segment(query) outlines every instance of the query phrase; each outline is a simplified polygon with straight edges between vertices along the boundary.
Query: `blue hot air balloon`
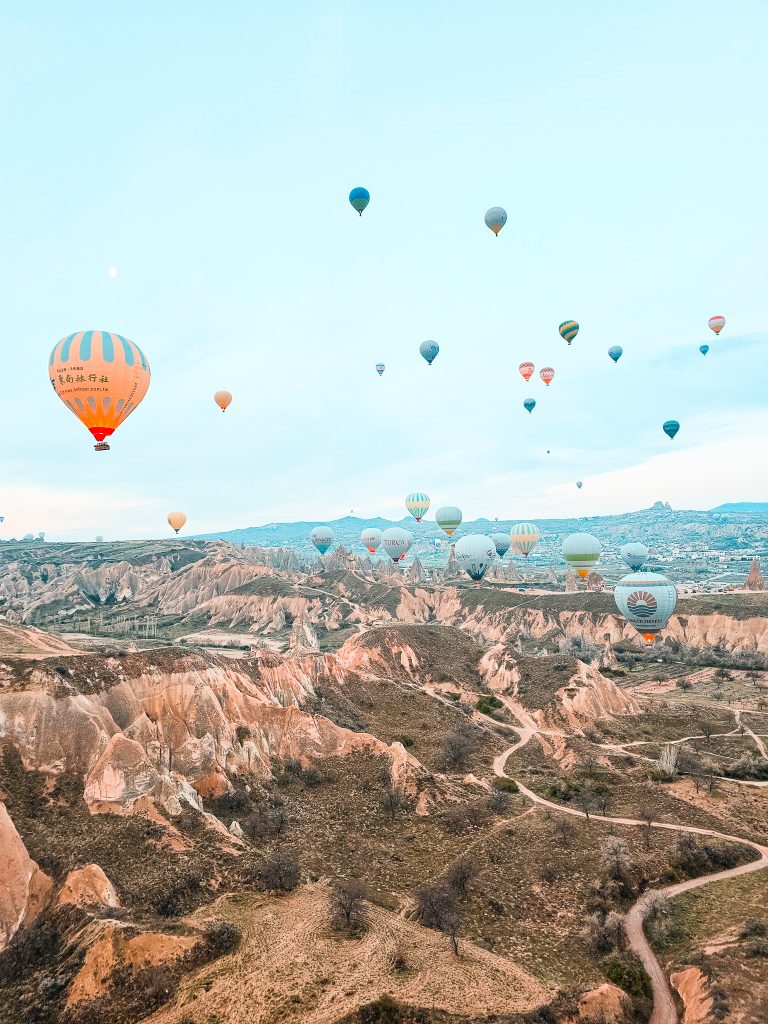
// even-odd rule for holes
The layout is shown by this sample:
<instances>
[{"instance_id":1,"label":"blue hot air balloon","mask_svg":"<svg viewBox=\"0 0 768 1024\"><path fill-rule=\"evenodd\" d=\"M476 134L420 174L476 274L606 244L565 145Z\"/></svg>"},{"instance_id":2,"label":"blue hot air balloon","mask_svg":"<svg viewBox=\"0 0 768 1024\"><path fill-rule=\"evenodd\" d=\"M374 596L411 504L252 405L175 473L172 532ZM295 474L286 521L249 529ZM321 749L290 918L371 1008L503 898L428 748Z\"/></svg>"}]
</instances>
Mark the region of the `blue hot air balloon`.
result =
<instances>
[{"instance_id":1,"label":"blue hot air balloon","mask_svg":"<svg viewBox=\"0 0 768 1024\"><path fill-rule=\"evenodd\" d=\"M434 340L426 340L421 343L419 350L423 358L431 365L439 352L439 346Z\"/></svg>"},{"instance_id":2,"label":"blue hot air balloon","mask_svg":"<svg viewBox=\"0 0 768 1024\"><path fill-rule=\"evenodd\" d=\"M621 346L613 346L609 348L608 353L609 357L616 363L617 363L623 353L623 350Z\"/></svg>"},{"instance_id":3,"label":"blue hot air balloon","mask_svg":"<svg viewBox=\"0 0 768 1024\"><path fill-rule=\"evenodd\" d=\"M530 413L532 412L536 405L536 401L531 398L527 398L523 403L525 409Z\"/></svg>"},{"instance_id":4,"label":"blue hot air balloon","mask_svg":"<svg viewBox=\"0 0 768 1024\"><path fill-rule=\"evenodd\" d=\"M361 187L357 187L352 189L349 195L349 201L353 208L362 216L362 213L366 208L370 200L370 194L367 189Z\"/></svg>"},{"instance_id":5,"label":"blue hot air balloon","mask_svg":"<svg viewBox=\"0 0 768 1024\"><path fill-rule=\"evenodd\" d=\"M679 422L675 420L668 420L664 422L663 427L664 432L673 440L680 428Z\"/></svg>"},{"instance_id":6,"label":"blue hot air balloon","mask_svg":"<svg viewBox=\"0 0 768 1024\"><path fill-rule=\"evenodd\" d=\"M330 527L324 526L318 526L311 531L310 538L310 542L314 545L322 556L329 550L333 543L334 539L334 532Z\"/></svg>"},{"instance_id":7,"label":"blue hot air balloon","mask_svg":"<svg viewBox=\"0 0 768 1024\"><path fill-rule=\"evenodd\" d=\"M699 350L702 355L706 355L708 353L710 346L707 344L702 344L699 348Z\"/></svg>"}]
</instances>

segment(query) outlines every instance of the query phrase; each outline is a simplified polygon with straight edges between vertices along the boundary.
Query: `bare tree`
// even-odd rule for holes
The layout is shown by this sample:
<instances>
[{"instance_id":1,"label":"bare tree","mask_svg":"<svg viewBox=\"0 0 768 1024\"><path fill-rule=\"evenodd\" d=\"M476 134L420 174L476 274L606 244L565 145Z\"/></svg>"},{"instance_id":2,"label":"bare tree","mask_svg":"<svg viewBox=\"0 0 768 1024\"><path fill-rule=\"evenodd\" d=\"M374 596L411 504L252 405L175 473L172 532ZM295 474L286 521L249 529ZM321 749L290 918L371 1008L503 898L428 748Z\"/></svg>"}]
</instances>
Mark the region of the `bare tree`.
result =
<instances>
[{"instance_id":1,"label":"bare tree","mask_svg":"<svg viewBox=\"0 0 768 1024\"><path fill-rule=\"evenodd\" d=\"M466 898L469 884L476 875L476 869L471 860L463 856L453 863L446 872L445 879L447 885L461 898Z\"/></svg>"},{"instance_id":2,"label":"bare tree","mask_svg":"<svg viewBox=\"0 0 768 1024\"><path fill-rule=\"evenodd\" d=\"M389 787L385 790L381 800L381 805L383 809L393 820L399 812L406 810L408 805L400 790L394 787Z\"/></svg>"},{"instance_id":3,"label":"bare tree","mask_svg":"<svg viewBox=\"0 0 768 1024\"><path fill-rule=\"evenodd\" d=\"M709 721L701 721L699 724L699 728L705 739L708 746L716 727L714 722Z\"/></svg>"},{"instance_id":4,"label":"bare tree","mask_svg":"<svg viewBox=\"0 0 768 1024\"><path fill-rule=\"evenodd\" d=\"M623 948L625 941L624 920L622 915L614 911L610 911L606 914L598 911L588 917L583 933L591 950L600 955L604 955L614 950Z\"/></svg>"},{"instance_id":5,"label":"bare tree","mask_svg":"<svg viewBox=\"0 0 768 1024\"><path fill-rule=\"evenodd\" d=\"M446 885L435 884L422 887L417 894L417 913L419 921L424 925L438 930L449 938L455 955L459 956L459 947L458 934L460 926L460 915L453 895Z\"/></svg>"},{"instance_id":6,"label":"bare tree","mask_svg":"<svg viewBox=\"0 0 768 1024\"><path fill-rule=\"evenodd\" d=\"M611 879L622 881L626 878L631 862L631 857L628 845L620 836L609 836L602 845L601 854L601 861L606 872Z\"/></svg>"},{"instance_id":7,"label":"bare tree","mask_svg":"<svg viewBox=\"0 0 768 1024\"><path fill-rule=\"evenodd\" d=\"M439 757L442 764L447 768L460 769L466 768L477 746L477 741L474 731L471 727L461 726L442 739L439 750Z\"/></svg>"},{"instance_id":8,"label":"bare tree","mask_svg":"<svg viewBox=\"0 0 768 1024\"><path fill-rule=\"evenodd\" d=\"M364 903L367 897L367 891L361 882L357 878L350 879L337 879L333 884L330 901L331 923L336 930L345 931L350 935L359 934L367 926L367 916Z\"/></svg>"},{"instance_id":9,"label":"bare tree","mask_svg":"<svg viewBox=\"0 0 768 1024\"><path fill-rule=\"evenodd\" d=\"M573 840L574 830L573 826L566 816L562 815L555 819L552 829L553 833L553 837L558 845L564 848L568 848Z\"/></svg>"},{"instance_id":10,"label":"bare tree","mask_svg":"<svg viewBox=\"0 0 768 1024\"><path fill-rule=\"evenodd\" d=\"M277 892L287 893L295 889L300 881L300 872L298 860L291 854L282 851L278 851L264 862L261 872L262 881L267 888Z\"/></svg>"},{"instance_id":11,"label":"bare tree","mask_svg":"<svg viewBox=\"0 0 768 1024\"><path fill-rule=\"evenodd\" d=\"M649 849L652 832L652 827L656 819L656 810L650 802L646 802L638 809L638 818L644 823L645 827L644 837L645 841L645 848Z\"/></svg>"},{"instance_id":12,"label":"bare tree","mask_svg":"<svg viewBox=\"0 0 768 1024\"><path fill-rule=\"evenodd\" d=\"M590 822L590 813L594 811L595 802L593 790L588 787L582 786L577 789L574 795L574 801L579 808L584 814L587 824Z\"/></svg>"}]
</instances>

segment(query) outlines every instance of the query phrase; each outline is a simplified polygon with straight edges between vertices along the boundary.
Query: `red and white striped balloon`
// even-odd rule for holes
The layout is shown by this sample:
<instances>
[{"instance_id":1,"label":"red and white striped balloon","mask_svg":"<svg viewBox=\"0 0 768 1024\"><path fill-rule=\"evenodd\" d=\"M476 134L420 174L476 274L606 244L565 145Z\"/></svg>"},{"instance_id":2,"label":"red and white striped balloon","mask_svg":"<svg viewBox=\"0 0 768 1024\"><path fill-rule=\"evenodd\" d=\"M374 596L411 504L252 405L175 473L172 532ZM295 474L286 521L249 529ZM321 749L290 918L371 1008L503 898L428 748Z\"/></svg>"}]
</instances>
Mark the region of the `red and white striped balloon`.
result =
<instances>
[{"instance_id":1,"label":"red and white striped balloon","mask_svg":"<svg viewBox=\"0 0 768 1024\"><path fill-rule=\"evenodd\" d=\"M709 328L717 335L721 332L726 322L725 318L721 315L715 315L709 318L708 324Z\"/></svg>"}]
</instances>

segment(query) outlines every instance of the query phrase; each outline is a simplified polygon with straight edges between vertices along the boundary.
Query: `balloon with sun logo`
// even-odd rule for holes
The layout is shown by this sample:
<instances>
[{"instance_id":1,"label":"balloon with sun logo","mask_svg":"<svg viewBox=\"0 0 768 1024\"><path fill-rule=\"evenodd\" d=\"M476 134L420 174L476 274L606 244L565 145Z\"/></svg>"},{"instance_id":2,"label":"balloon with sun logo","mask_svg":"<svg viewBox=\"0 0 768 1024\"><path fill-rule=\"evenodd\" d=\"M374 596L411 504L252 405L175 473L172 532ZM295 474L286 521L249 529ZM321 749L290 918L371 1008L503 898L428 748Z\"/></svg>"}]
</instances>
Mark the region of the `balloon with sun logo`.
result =
<instances>
[{"instance_id":1,"label":"balloon with sun logo","mask_svg":"<svg viewBox=\"0 0 768 1024\"><path fill-rule=\"evenodd\" d=\"M651 644L658 633L665 628L676 607L677 593L675 586L669 579L659 573L638 571L624 577L615 585L614 598L617 608L632 626L643 636L647 643Z\"/></svg>"}]
</instances>

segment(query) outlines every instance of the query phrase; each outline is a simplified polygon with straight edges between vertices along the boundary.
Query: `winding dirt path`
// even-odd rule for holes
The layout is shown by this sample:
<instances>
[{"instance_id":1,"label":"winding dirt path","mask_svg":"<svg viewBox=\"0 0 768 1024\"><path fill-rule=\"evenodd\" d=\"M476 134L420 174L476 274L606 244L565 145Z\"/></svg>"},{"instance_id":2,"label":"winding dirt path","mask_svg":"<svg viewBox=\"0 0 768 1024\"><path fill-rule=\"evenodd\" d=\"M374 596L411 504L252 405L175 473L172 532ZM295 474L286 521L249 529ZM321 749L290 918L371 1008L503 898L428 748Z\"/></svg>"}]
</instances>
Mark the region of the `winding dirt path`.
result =
<instances>
[{"instance_id":1,"label":"winding dirt path","mask_svg":"<svg viewBox=\"0 0 768 1024\"><path fill-rule=\"evenodd\" d=\"M678 1018L675 1004L667 977L648 941L643 926L651 897L659 893L669 898L710 883L735 877L768 867L768 847L749 840L705 828L662 822L652 822L651 827L718 838L748 846L760 855L757 860L729 869L691 879L656 890L649 890L631 907L626 916L625 929L629 945L639 958L650 978L653 992L653 1009L649 1024L677 1024ZM527 743L536 732L532 729L519 729L522 737L493 761L494 774L507 778L506 765L509 756ZM558 804L540 796L516 780L520 792L534 803L552 810L578 817L587 817L585 812ZM636 819L592 814L594 820L632 826L647 826L647 822Z\"/></svg>"}]
</instances>

